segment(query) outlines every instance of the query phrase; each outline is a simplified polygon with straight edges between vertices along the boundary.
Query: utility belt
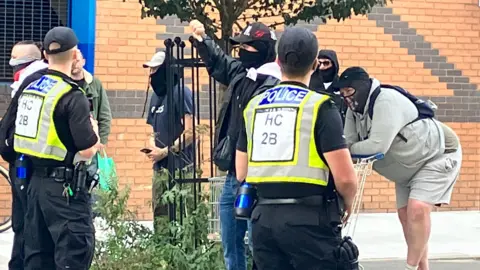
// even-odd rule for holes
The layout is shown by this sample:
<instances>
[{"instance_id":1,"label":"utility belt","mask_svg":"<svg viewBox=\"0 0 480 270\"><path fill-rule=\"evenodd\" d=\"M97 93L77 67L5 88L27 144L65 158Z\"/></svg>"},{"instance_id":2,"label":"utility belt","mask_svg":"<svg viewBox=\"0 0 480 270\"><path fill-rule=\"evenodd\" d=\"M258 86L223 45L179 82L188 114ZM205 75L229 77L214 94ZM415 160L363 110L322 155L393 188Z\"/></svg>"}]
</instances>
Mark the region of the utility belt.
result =
<instances>
[{"instance_id":1,"label":"utility belt","mask_svg":"<svg viewBox=\"0 0 480 270\"><path fill-rule=\"evenodd\" d=\"M31 171L31 175L43 178L49 178L58 183L63 183L64 190L62 195L67 198L67 205L69 202L69 200L72 196L75 200L82 191L88 190L88 193L91 193L98 184L99 180L98 172L92 175L88 172L86 162L82 161L77 163L74 168L68 167L31 167L26 169Z\"/></svg>"},{"instance_id":2,"label":"utility belt","mask_svg":"<svg viewBox=\"0 0 480 270\"><path fill-rule=\"evenodd\" d=\"M341 224L341 220L344 214L344 204L342 199L336 191L331 194L325 195L316 195L297 198L269 198L257 197L257 192L255 187L247 183L243 183L238 190L235 205L235 214L237 219L250 219L253 209L258 205L299 205L318 208L321 211L325 211L327 217L330 223Z\"/></svg>"},{"instance_id":3,"label":"utility belt","mask_svg":"<svg viewBox=\"0 0 480 270\"><path fill-rule=\"evenodd\" d=\"M324 200L325 200L324 196L320 195L314 195L316 196L312 196L297 198L274 198L276 199L268 198L258 198L257 205L295 205L316 206L321 206L325 204Z\"/></svg>"}]
</instances>

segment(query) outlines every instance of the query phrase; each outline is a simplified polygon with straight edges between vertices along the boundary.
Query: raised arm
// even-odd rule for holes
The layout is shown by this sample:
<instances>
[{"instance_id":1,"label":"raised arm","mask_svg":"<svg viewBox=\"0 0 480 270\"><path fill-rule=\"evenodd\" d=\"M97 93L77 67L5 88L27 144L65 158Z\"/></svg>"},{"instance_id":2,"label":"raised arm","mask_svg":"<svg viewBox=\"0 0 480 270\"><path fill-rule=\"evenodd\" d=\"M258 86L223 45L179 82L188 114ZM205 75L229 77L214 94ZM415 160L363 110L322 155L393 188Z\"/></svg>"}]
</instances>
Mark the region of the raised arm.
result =
<instances>
[{"instance_id":1,"label":"raised arm","mask_svg":"<svg viewBox=\"0 0 480 270\"><path fill-rule=\"evenodd\" d=\"M227 55L210 37L206 36L204 26L197 19L189 23L192 30L193 35L197 40L197 51L205 64L208 72L215 80L224 85L229 85L232 79L239 73L245 70L242 66L241 62Z\"/></svg>"}]
</instances>

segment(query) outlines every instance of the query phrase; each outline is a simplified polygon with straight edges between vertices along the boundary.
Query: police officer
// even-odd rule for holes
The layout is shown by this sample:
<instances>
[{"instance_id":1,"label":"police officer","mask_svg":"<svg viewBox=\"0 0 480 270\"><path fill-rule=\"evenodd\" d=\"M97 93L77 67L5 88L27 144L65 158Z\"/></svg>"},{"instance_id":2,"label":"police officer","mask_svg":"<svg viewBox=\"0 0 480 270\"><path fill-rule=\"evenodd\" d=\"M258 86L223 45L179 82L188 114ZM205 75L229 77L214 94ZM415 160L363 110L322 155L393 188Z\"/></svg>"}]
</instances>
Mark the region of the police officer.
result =
<instances>
[{"instance_id":1,"label":"police officer","mask_svg":"<svg viewBox=\"0 0 480 270\"><path fill-rule=\"evenodd\" d=\"M27 194L27 210L25 218L25 258L24 269L88 269L92 261L94 250L94 229L89 201L90 197L85 182L85 170L78 170L73 161L91 159L96 152L99 140L97 123L90 118L89 103L81 88L71 80L70 76L73 63L79 52L77 48L78 40L75 34L69 27L55 27L46 34L44 41L44 50L49 66L46 74L26 87L19 98L14 137L14 148L18 155L17 170L26 169L29 182Z\"/></svg>"},{"instance_id":2,"label":"police officer","mask_svg":"<svg viewBox=\"0 0 480 270\"><path fill-rule=\"evenodd\" d=\"M350 214L357 185L356 175L343 134L342 120L338 110L329 96L312 91L307 88L312 73L317 69L318 41L312 32L304 28L294 27L286 29L279 42L277 60L282 70L282 81L279 85L252 99L246 107L244 114L245 125L237 145L237 176L256 187L258 198L256 206L251 217L253 229L253 254L259 270L268 270L299 269L304 270L317 269L328 270L356 268L341 268L337 254L341 244L342 204ZM337 192L343 197L344 203L340 202Z\"/></svg>"}]
</instances>

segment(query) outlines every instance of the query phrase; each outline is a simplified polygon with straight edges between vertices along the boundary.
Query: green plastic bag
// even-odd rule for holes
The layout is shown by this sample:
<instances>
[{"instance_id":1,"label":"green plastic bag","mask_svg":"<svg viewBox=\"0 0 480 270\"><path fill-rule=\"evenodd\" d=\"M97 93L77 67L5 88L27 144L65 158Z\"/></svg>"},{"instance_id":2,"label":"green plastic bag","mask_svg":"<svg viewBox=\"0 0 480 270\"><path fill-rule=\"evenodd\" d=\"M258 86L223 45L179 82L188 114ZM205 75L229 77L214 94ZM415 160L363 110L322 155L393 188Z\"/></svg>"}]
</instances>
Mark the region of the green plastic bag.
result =
<instances>
[{"instance_id":1,"label":"green plastic bag","mask_svg":"<svg viewBox=\"0 0 480 270\"><path fill-rule=\"evenodd\" d=\"M111 189L116 183L117 176L115 163L112 158L108 157L105 150L104 149L97 155L99 174L99 185L102 190L111 190Z\"/></svg>"}]
</instances>

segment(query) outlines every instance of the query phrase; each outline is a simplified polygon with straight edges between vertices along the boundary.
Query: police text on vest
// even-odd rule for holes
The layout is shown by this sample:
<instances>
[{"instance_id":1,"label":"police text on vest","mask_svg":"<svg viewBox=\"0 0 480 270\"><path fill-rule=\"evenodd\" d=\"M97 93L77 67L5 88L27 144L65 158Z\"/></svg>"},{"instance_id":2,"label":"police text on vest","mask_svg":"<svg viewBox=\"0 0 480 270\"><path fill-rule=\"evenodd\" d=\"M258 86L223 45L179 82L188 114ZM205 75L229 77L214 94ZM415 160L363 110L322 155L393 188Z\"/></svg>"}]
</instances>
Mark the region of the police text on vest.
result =
<instances>
[{"instance_id":1,"label":"police text on vest","mask_svg":"<svg viewBox=\"0 0 480 270\"><path fill-rule=\"evenodd\" d=\"M258 105L263 105L275 103L281 103L298 104L302 102L305 97L309 92L306 90L295 88L291 88L287 86L280 86L266 91L263 98Z\"/></svg>"}]
</instances>

